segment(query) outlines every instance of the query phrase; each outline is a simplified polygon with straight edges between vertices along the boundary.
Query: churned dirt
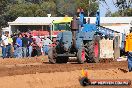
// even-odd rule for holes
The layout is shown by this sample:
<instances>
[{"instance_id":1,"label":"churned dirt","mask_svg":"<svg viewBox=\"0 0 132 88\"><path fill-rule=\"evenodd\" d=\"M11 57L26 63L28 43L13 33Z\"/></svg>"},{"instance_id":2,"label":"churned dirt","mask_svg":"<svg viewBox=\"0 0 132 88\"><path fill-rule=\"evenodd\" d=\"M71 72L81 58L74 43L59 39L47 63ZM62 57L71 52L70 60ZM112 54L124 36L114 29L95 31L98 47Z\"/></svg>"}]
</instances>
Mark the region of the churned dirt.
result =
<instances>
[{"instance_id":1,"label":"churned dirt","mask_svg":"<svg viewBox=\"0 0 132 88\"><path fill-rule=\"evenodd\" d=\"M128 79L132 80L132 71L131 73L127 71L127 61L117 62L116 61L108 63L91 63L79 64L75 63L59 64L49 64L47 58L48 57L44 57L40 56L42 57L38 57L26 59L0 59L0 88L84 88L80 85L79 80L80 76L81 78L81 70L83 69L87 69L88 73L88 78L93 79ZM132 88L132 86L88 86L88 88Z\"/></svg>"}]
</instances>

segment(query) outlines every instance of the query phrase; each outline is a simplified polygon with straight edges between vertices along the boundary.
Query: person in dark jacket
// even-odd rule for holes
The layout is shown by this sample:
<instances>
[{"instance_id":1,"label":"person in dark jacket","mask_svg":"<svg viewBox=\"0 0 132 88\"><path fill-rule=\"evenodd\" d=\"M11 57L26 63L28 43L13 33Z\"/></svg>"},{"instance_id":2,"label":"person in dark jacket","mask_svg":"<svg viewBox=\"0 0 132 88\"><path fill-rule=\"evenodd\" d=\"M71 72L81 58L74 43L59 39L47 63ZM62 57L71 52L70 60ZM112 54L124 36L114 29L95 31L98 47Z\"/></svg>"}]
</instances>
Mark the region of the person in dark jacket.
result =
<instances>
[{"instance_id":1,"label":"person in dark jacket","mask_svg":"<svg viewBox=\"0 0 132 88\"><path fill-rule=\"evenodd\" d=\"M29 41L26 34L23 34L22 41L22 45L23 57L27 57L28 51L28 41Z\"/></svg>"}]
</instances>

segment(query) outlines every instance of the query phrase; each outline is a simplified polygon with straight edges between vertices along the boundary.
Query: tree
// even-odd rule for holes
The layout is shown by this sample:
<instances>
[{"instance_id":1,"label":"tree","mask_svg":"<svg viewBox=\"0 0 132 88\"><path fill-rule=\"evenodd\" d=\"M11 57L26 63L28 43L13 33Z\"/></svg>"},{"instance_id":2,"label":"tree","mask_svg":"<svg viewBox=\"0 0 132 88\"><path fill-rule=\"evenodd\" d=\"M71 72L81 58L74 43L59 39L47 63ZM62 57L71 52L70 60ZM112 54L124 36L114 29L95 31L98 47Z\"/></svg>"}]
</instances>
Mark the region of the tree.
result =
<instances>
[{"instance_id":1,"label":"tree","mask_svg":"<svg viewBox=\"0 0 132 88\"><path fill-rule=\"evenodd\" d=\"M107 11L105 15L106 17L110 17L112 15L111 11Z\"/></svg>"},{"instance_id":2,"label":"tree","mask_svg":"<svg viewBox=\"0 0 132 88\"><path fill-rule=\"evenodd\" d=\"M77 2L77 8L82 7L80 8L84 9L85 16L95 16L97 11L99 7L98 2L97 4L96 0L76 0Z\"/></svg>"},{"instance_id":3,"label":"tree","mask_svg":"<svg viewBox=\"0 0 132 88\"><path fill-rule=\"evenodd\" d=\"M63 16L67 14L67 15L72 16L76 14L77 13L77 9L80 8L82 8L84 11L84 15L86 16L90 15L88 16L95 16L96 14L97 8L98 10L98 6L97 2L94 1L96 0L92 1L94 0L56 0L57 7L57 11L58 15Z\"/></svg>"},{"instance_id":4,"label":"tree","mask_svg":"<svg viewBox=\"0 0 132 88\"><path fill-rule=\"evenodd\" d=\"M1 0L0 3L0 27L3 27L8 25L6 24L10 21L14 21L17 17L35 17L39 16L40 17L47 16L47 14L52 14L52 16L63 16L67 15L72 16L76 14L77 12L77 8L79 8L81 7L83 9L86 17L89 11L89 16L95 16L96 12L98 8L98 4L94 1L96 0Z\"/></svg>"},{"instance_id":5,"label":"tree","mask_svg":"<svg viewBox=\"0 0 132 88\"><path fill-rule=\"evenodd\" d=\"M63 16L67 15L72 16L75 14L76 10L76 5L75 0L57 0L55 1L57 8L56 6L57 12L57 16Z\"/></svg>"},{"instance_id":6,"label":"tree","mask_svg":"<svg viewBox=\"0 0 132 88\"><path fill-rule=\"evenodd\" d=\"M0 0L0 15L2 15L6 9L6 8L8 4L8 0Z\"/></svg>"},{"instance_id":7,"label":"tree","mask_svg":"<svg viewBox=\"0 0 132 88\"><path fill-rule=\"evenodd\" d=\"M111 14L111 17L120 17L121 15L118 11L116 12Z\"/></svg>"},{"instance_id":8,"label":"tree","mask_svg":"<svg viewBox=\"0 0 132 88\"><path fill-rule=\"evenodd\" d=\"M112 14L111 16L131 16L131 13L128 12L131 12L132 6L132 0L112 0L112 1L116 8L117 6L118 10L118 11ZM106 3L107 5L106 1L107 0L99 0Z\"/></svg>"},{"instance_id":9,"label":"tree","mask_svg":"<svg viewBox=\"0 0 132 88\"><path fill-rule=\"evenodd\" d=\"M37 15L40 16L47 16L47 14L52 14L52 16L56 16L57 12L56 14L56 3L55 5L54 1L46 1L48 2L44 2L40 5L40 9L38 10L41 10L39 11L41 15ZM42 13L40 12L41 11L42 11Z\"/></svg>"},{"instance_id":10,"label":"tree","mask_svg":"<svg viewBox=\"0 0 132 88\"><path fill-rule=\"evenodd\" d=\"M6 23L5 19L4 21L5 15L4 14L7 9L7 7L9 3L8 1L10 0L1 0L0 3L0 29L1 29L3 25L4 27Z\"/></svg>"},{"instance_id":11,"label":"tree","mask_svg":"<svg viewBox=\"0 0 132 88\"><path fill-rule=\"evenodd\" d=\"M125 16L132 16L132 8L129 8L125 10L124 13Z\"/></svg>"},{"instance_id":12,"label":"tree","mask_svg":"<svg viewBox=\"0 0 132 88\"><path fill-rule=\"evenodd\" d=\"M132 16L132 8L127 8L129 9L125 9L123 12L125 17L126 15L127 17L130 16ZM119 11L116 12L111 14L112 17L117 17L122 16L122 13Z\"/></svg>"},{"instance_id":13,"label":"tree","mask_svg":"<svg viewBox=\"0 0 132 88\"><path fill-rule=\"evenodd\" d=\"M5 4L1 4L0 3L1 7L5 6L6 9L4 11L3 8L1 8L3 11L1 11L0 20L1 18L0 22L0 26L2 27L7 26L7 22L12 21L13 21L18 17L35 17L39 16L40 17L47 16L48 13L50 13L53 15L51 16L56 16L56 5L53 0L42 2L44 3L34 3L33 1L33 3L29 1L27 2L24 0L12 0L12 1L10 0L10 5L9 2L7 7L6 5L7 2L6 2L3 0L4 1L1 3L5 3Z\"/></svg>"}]
</instances>

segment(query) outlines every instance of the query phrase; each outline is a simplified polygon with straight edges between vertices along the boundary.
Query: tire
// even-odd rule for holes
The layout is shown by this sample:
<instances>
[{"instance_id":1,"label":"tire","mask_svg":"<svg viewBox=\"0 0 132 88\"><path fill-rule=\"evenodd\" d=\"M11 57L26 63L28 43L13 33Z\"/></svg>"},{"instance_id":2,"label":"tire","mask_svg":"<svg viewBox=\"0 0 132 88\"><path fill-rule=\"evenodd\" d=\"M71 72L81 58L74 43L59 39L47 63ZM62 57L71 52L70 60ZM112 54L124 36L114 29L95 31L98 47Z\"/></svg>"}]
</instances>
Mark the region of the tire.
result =
<instances>
[{"instance_id":1,"label":"tire","mask_svg":"<svg viewBox=\"0 0 132 88\"><path fill-rule=\"evenodd\" d=\"M102 39L98 36L94 37L95 38L91 41L87 41L85 45L85 50L86 54L87 62L94 63L98 63L100 59L99 57L100 53L100 46L99 41Z\"/></svg>"},{"instance_id":2,"label":"tire","mask_svg":"<svg viewBox=\"0 0 132 88\"><path fill-rule=\"evenodd\" d=\"M53 64L57 63L57 59L56 55L55 48L50 48L48 52L48 55L49 63Z\"/></svg>"},{"instance_id":3,"label":"tire","mask_svg":"<svg viewBox=\"0 0 132 88\"><path fill-rule=\"evenodd\" d=\"M48 52L48 55L49 63L53 64L57 63L61 64L62 63L67 63L68 61L68 57L57 57L56 49L54 48L50 48Z\"/></svg>"},{"instance_id":4,"label":"tire","mask_svg":"<svg viewBox=\"0 0 132 88\"><path fill-rule=\"evenodd\" d=\"M83 47L79 49L77 53L77 59L78 63L82 64L86 61L85 54L85 48Z\"/></svg>"}]
</instances>

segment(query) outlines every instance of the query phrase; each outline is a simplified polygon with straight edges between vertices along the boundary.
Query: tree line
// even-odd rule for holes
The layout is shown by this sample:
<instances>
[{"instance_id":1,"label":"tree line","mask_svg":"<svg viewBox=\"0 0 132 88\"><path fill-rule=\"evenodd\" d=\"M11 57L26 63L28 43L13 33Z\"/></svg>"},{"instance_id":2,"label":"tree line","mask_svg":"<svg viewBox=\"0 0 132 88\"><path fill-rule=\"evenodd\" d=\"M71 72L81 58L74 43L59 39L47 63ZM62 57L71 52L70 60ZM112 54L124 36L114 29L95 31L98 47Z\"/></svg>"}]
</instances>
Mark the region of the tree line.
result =
<instances>
[{"instance_id":1,"label":"tree line","mask_svg":"<svg viewBox=\"0 0 132 88\"><path fill-rule=\"evenodd\" d=\"M89 0L1 0L0 3L0 26L3 27L7 26L7 22L13 21L18 17L44 17L48 15L46 14L51 14L53 16L66 16L64 15L72 16L76 14L77 13L77 9L81 7L82 8L83 8L85 12L84 12L86 16L89 10L90 13L88 14L91 16L95 16L96 11L98 8L98 4L95 2L91 3L91 5L89 5Z\"/></svg>"},{"instance_id":2,"label":"tree line","mask_svg":"<svg viewBox=\"0 0 132 88\"><path fill-rule=\"evenodd\" d=\"M87 16L95 16L99 6L99 1L101 2L105 2L106 4L106 0L0 0L0 28L4 27L8 25L7 22L9 22L13 21L18 17L44 17L48 15L46 14L51 14L51 16L58 16L58 17L67 15L69 16L73 16L77 14L77 10L78 8L82 8L84 11L84 15ZM111 13L110 11L106 13L106 16L132 16L132 8L131 10L130 6L123 10L120 10L120 9L123 5L124 7L125 2L118 2L123 0L117 0L116 4L119 9L119 11L115 12L116 13ZM124 15L121 14L122 11ZM124 0L125 1L127 0Z\"/></svg>"}]
</instances>

